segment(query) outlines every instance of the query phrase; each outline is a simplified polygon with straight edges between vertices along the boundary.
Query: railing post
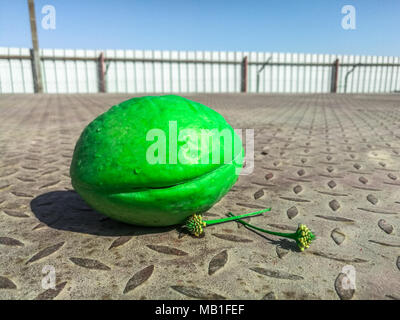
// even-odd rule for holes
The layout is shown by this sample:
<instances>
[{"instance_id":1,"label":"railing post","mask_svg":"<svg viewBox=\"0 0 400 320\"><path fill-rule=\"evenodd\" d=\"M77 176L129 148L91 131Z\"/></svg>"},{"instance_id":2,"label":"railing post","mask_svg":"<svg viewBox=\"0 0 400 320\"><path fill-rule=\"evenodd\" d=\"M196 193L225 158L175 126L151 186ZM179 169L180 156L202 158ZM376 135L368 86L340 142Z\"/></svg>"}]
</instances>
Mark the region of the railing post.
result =
<instances>
[{"instance_id":1,"label":"railing post","mask_svg":"<svg viewBox=\"0 0 400 320\"><path fill-rule=\"evenodd\" d=\"M34 2L33 0L28 0L29 13L32 39L33 49L31 49L31 59L34 90L35 93L43 93L43 85L40 64L39 48L37 32L35 13Z\"/></svg>"},{"instance_id":2,"label":"railing post","mask_svg":"<svg viewBox=\"0 0 400 320\"><path fill-rule=\"evenodd\" d=\"M338 75L339 63L339 59L336 59L332 67L331 84L331 93L335 93L337 92L338 82Z\"/></svg>"},{"instance_id":3,"label":"railing post","mask_svg":"<svg viewBox=\"0 0 400 320\"><path fill-rule=\"evenodd\" d=\"M242 61L241 68L241 92L247 93L247 87L248 69L248 60L247 56L245 56Z\"/></svg>"},{"instance_id":4,"label":"railing post","mask_svg":"<svg viewBox=\"0 0 400 320\"><path fill-rule=\"evenodd\" d=\"M105 91L105 69L104 54L102 51L99 56L97 64L98 70L98 91L104 93Z\"/></svg>"}]
</instances>

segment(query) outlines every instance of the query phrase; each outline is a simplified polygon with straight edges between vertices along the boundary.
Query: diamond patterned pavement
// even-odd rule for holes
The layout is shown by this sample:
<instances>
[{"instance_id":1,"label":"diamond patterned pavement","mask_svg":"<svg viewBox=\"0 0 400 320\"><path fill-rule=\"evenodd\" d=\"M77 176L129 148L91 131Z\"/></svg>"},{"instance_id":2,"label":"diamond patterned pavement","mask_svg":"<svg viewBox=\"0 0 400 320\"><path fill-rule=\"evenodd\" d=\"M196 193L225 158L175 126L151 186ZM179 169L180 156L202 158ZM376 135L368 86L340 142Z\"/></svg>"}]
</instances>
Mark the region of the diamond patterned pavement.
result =
<instances>
[{"instance_id":1,"label":"diamond patterned pavement","mask_svg":"<svg viewBox=\"0 0 400 320\"><path fill-rule=\"evenodd\" d=\"M254 128L255 144L254 173L241 176L231 191L206 214L206 218L224 217L230 211L236 214L255 211L259 208L273 207L265 216L250 218L251 223L274 230L290 232L303 222L318 236L307 251L299 253L293 241L250 231L236 222L207 227L205 237L198 239L181 233L179 228L142 228L115 222L89 208L72 189L68 172L75 142L85 125L114 104L132 97L128 95L0 95L0 299L313 299L400 299L400 95L306 95L196 94L184 96L208 105L221 113L234 128ZM55 271L57 286L53 289L42 289L42 280L50 269ZM355 287L346 281L354 275Z\"/></svg>"}]
</instances>

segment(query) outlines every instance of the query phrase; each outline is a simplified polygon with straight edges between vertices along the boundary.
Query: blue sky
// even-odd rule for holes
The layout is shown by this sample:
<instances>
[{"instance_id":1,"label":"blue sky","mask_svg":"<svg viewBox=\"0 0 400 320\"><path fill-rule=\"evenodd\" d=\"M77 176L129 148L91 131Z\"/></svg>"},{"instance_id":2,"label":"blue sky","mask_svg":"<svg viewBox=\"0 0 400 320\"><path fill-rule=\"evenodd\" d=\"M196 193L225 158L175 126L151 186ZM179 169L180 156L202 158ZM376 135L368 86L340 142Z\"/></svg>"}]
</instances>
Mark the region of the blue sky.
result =
<instances>
[{"instance_id":1,"label":"blue sky","mask_svg":"<svg viewBox=\"0 0 400 320\"><path fill-rule=\"evenodd\" d=\"M35 0L40 48L93 49L201 50L260 51L347 54L386 55L400 56L400 1L396 0L349 0L345 1L325 0L276 0L272 1L262 0L223 1L213 0L159 0L108 0ZM31 47L31 42L27 0L0 0L0 46L13 47ZM344 30L341 26L342 17L341 8L348 3L356 8L356 30ZM42 7L49 4L56 8L56 30L46 30L41 27Z\"/></svg>"}]
</instances>

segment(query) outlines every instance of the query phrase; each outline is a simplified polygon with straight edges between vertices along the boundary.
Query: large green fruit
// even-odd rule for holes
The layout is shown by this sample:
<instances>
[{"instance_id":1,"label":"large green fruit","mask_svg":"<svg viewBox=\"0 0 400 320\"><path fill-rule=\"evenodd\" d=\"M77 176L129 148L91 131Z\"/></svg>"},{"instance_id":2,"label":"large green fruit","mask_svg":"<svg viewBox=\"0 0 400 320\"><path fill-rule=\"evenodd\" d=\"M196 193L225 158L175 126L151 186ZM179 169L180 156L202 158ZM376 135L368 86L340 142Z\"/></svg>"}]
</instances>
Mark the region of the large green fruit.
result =
<instances>
[{"instance_id":1,"label":"large green fruit","mask_svg":"<svg viewBox=\"0 0 400 320\"><path fill-rule=\"evenodd\" d=\"M215 111L199 103L174 95L166 96L150 96L130 99L114 106L91 122L83 131L76 145L70 169L71 180L74 188L87 203L96 210L114 219L137 225L148 226L166 226L181 223L191 214L205 212L224 196L234 184L242 167L244 153L241 140L221 115Z\"/></svg>"}]
</instances>

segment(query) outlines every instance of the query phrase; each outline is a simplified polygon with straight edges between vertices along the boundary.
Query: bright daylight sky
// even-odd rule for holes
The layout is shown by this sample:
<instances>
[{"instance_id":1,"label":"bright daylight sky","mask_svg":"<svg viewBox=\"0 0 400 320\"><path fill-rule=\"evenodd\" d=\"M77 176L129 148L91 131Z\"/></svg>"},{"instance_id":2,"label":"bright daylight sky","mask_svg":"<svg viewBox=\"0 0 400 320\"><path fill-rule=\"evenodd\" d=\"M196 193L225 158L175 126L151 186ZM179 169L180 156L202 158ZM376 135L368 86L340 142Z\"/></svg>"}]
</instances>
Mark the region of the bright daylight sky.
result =
<instances>
[{"instance_id":1,"label":"bright daylight sky","mask_svg":"<svg viewBox=\"0 0 400 320\"><path fill-rule=\"evenodd\" d=\"M350 0L346 1L326 0L258 0L227 1L209 0L108 0L35 0L40 48L78 49L116 49L249 51L382 55L400 56L400 0ZM27 0L0 0L0 47L32 47L31 41ZM341 25L342 16L341 9L346 3L356 7L356 30L344 30ZM41 27L41 21L45 15L41 13L42 7L49 4L56 8L56 30L46 30Z\"/></svg>"}]
</instances>

